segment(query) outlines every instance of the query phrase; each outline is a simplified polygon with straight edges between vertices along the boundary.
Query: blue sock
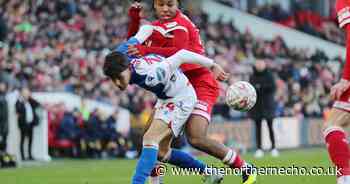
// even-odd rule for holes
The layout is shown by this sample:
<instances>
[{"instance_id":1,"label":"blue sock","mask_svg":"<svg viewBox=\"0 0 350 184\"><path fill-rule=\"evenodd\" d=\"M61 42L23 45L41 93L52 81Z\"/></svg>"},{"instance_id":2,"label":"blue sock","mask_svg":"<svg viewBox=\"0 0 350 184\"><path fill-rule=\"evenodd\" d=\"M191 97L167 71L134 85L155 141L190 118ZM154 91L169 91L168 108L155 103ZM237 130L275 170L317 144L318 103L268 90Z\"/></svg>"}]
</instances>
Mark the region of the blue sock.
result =
<instances>
[{"instance_id":1,"label":"blue sock","mask_svg":"<svg viewBox=\"0 0 350 184\"><path fill-rule=\"evenodd\" d=\"M136 168L132 181L132 184L145 184L147 178L150 174L152 170L156 164L157 160L158 149L154 148L144 147L142 150L142 152L138 162Z\"/></svg>"},{"instance_id":2,"label":"blue sock","mask_svg":"<svg viewBox=\"0 0 350 184\"><path fill-rule=\"evenodd\" d=\"M172 149L170 157L168 161L170 164L183 168L196 168L200 169L200 172L204 172L206 167L206 165L202 162L201 161L196 159L192 156L182 151L176 149Z\"/></svg>"}]
</instances>

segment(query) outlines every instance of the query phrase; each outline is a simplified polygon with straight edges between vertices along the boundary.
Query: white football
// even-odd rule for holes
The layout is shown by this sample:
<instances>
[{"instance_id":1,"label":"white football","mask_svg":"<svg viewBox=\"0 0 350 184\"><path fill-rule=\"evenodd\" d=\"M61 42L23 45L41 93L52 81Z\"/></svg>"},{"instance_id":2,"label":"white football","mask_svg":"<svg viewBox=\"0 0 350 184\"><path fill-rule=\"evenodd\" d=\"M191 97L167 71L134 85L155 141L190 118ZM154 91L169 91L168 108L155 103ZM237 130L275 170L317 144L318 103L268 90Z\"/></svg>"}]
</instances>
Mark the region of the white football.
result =
<instances>
[{"instance_id":1,"label":"white football","mask_svg":"<svg viewBox=\"0 0 350 184\"><path fill-rule=\"evenodd\" d=\"M233 109L238 111L242 111L244 112L248 111L255 105L257 98L256 90L255 89L249 82L243 81L238 81L233 84L227 88L225 100L227 105Z\"/></svg>"}]
</instances>

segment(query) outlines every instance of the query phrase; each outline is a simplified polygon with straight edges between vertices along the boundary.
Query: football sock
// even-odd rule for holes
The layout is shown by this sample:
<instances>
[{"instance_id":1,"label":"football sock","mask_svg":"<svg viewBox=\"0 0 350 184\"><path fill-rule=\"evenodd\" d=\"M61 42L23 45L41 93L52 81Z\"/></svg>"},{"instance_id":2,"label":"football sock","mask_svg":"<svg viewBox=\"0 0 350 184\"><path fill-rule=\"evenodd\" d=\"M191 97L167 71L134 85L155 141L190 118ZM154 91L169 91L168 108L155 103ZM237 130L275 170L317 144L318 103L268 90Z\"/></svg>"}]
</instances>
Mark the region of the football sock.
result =
<instances>
[{"instance_id":1,"label":"football sock","mask_svg":"<svg viewBox=\"0 0 350 184\"><path fill-rule=\"evenodd\" d=\"M349 162L350 150L349 148L346 134L342 128L338 127L328 127L324 132L325 139L330 158L336 167L340 169L340 175L337 177L345 175L350 175L350 166Z\"/></svg>"},{"instance_id":2,"label":"football sock","mask_svg":"<svg viewBox=\"0 0 350 184\"><path fill-rule=\"evenodd\" d=\"M157 162L158 147L156 146L144 146L142 150L142 152L138 162L136 168L134 175L132 179L132 184L145 184L147 178L151 173L152 169L153 169Z\"/></svg>"},{"instance_id":3,"label":"football sock","mask_svg":"<svg viewBox=\"0 0 350 184\"><path fill-rule=\"evenodd\" d=\"M204 172L206 168L206 164L205 164L199 160L195 159L194 157L189 154L182 151L176 149L172 149L168 160L164 160L171 164L177 166L181 168L187 168L200 169L195 171L197 171Z\"/></svg>"},{"instance_id":4,"label":"football sock","mask_svg":"<svg viewBox=\"0 0 350 184\"><path fill-rule=\"evenodd\" d=\"M247 165L245 161L242 159L241 158L236 152L230 149L227 153L225 157L224 157L222 161L223 161L223 163L233 168L241 168Z\"/></svg>"}]
</instances>

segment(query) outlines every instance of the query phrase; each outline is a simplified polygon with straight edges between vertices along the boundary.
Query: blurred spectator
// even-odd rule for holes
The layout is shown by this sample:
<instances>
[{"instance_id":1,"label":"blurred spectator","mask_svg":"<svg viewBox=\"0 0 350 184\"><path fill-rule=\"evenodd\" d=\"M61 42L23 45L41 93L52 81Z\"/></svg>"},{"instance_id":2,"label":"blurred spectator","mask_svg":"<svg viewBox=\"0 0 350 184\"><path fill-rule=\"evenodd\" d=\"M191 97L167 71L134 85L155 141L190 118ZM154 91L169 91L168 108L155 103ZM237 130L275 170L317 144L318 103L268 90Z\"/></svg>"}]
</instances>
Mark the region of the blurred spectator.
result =
<instances>
[{"instance_id":1,"label":"blurred spectator","mask_svg":"<svg viewBox=\"0 0 350 184\"><path fill-rule=\"evenodd\" d=\"M78 137L80 133L79 130L80 128L78 124L77 117L75 117L75 114L76 110L73 111L75 112L72 112L66 111L63 116L62 120L58 129L57 138L60 139L67 139L73 141L75 141Z\"/></svg>"},{"instance_id":2,"label":"blurred spectator","mask_svg":"<svg viewBox=\"0 0 350 184\"><path fill-rule=\"evenodd\" d=\"M80 156L85 155L84 153L86 149L84 135L84 129L83 120L78 109L73 109L73 113L67 110L65 111L56 133L56 138L61 141L65 141L70 142L68 143L73 146L71 151L74 157L75 156Z\"/></svg>"},{"instance_id":3,"label":"blurred spectator","mask_svg":"<svg viewBox=\"0 0 350 184\"><path fill-rule=\"evenodd\" d=\"M5 21L2 15L0 15L0 42L4 42L6 38L8 29L7 28L6 22Z\"/></svg>"},{"instance_id":4,"label":"blurred spectator","mask_svg":"<svg viewBox=\"0 0 350 184\"><path fill-rule=\"evenodd\" d=\"M117 132L118 121L118 109L107 118L107 119L103 124L104 133L102 139L105 145L105 149L108 151L110 156L113 156L124 157L127 151L131 145L127 145L130 144L127 137Z\"/></svg>"},{"instance_id":5,"label":"blurred spectator","mask_svg":"<svg viewBox=\"0 0 350 184\"><path fill-rule=\"evenodd\" d=\"M345 35L337 25L336 18L331 15L330 17L323 17L318 13L312 10L312 7L304 6L308 3L294 3L293 8L287 12L281 8L280 3L270 3L259 7L254 7L250 12L260 17L280 24L289 27L294 28L309 34L331 41L340 44L345 45Z\"/></svg>"},{"instance_id":6,"label":"blurred spectator","mask_svg":"<svg viewBox=\"0 0 350 184\"><path fill-rule=\"evenodd\" d=\"M275 111L276 107L275 96L276 87L275 80L271 71L268 69L264 60L257 60L255 64L254 71L249 81L255 87L257 94L257 101L255 105L249 113L249 116L254 120L256 127L256 136L257 150L254 157L258 158L262 157L264 154L261 143L262 143L262 124L263 120L266 120L269 132L271 144L272 144L271 151L272 156L278 156L278 152L275 146L275 137L273 127L273 120L275 116Z\"/></svg>"},{"instance_id":7,"label":"blurred spectator","mask_svg":"<svg viewBox=\"0 0 350 184\"><path fill-rule=\"evenodd\" d=\"M97 158L101 158L102 150L102 142L103 134L104 134L102 126L103 124L103 116L101 110L97 109L95 109L91 114L87 123L86 124L86 131L88 150L88 154L92 157Z\"/></svg>"},{"instance_id":8,"label":"blurred spectator","mask_svg":"<svg viewBox=\"0 0 350 184\"><path fill-rule=\"evenodd\" d=\"M4 81L0 81L0 156L1 154L6 152L7 144L7 138L9 129L8 110L8 102L6 97L7 93L7 86L5 82Z\"/></svg>"},{"instance_id":9,"label":"blurred spectator","mask_svg":"<svg viewBox=\"0 0 350 184\"><path fill-rule=\"evenodd\" d=\"M28 140L28 159L30 160L34 160L32 153L32 149L33 131L34 127L38 125L39 123L39 116L37 113L40 106L40 104L35 100L31 97L31 93L29 89L25 87L21 89L21 91L20 95L16 103L16 112L17 116L18 126L19 127L21 136L20 143L21 159L23 160L27 160L27 157L25 157L24 150L24 143L27 138Z\"/></svg>"}]
</instances>

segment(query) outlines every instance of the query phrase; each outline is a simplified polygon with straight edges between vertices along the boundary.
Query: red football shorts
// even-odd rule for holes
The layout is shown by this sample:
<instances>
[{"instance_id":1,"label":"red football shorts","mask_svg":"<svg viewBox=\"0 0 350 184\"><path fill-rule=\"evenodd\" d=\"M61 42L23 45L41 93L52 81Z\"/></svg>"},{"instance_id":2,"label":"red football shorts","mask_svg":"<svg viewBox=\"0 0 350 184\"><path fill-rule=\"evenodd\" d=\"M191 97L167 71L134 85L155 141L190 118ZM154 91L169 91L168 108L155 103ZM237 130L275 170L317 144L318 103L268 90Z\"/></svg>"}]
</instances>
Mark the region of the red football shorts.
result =
<instances>
[{"instance_id":1,"label":"red football shorts","mask_svg":"<svg viewBox=\"0 0 350 184\"><path fill-rule=\"evenodd\" d=\"M336 108L344 110L348 112L350 112L350 88L342 94L339 100L335 101L333 105L334 108Z\"/></svg>"},{"instance_id":2,"label":"red football shorts","mask_svg":"<svg viewBox=\"0 0 350 184\"><path fill-rule=\"evenodd\" d=\"M219 88L218 83L215 78L213 74L208 70L205 68L202 68L198 69L185 72L185 74L194 88L198 99L194 109L191 114L199 115L205 118L210 122L211 120L211 115L213 107L216 102L219 95Z\"/></svg>"}]
</instances>

